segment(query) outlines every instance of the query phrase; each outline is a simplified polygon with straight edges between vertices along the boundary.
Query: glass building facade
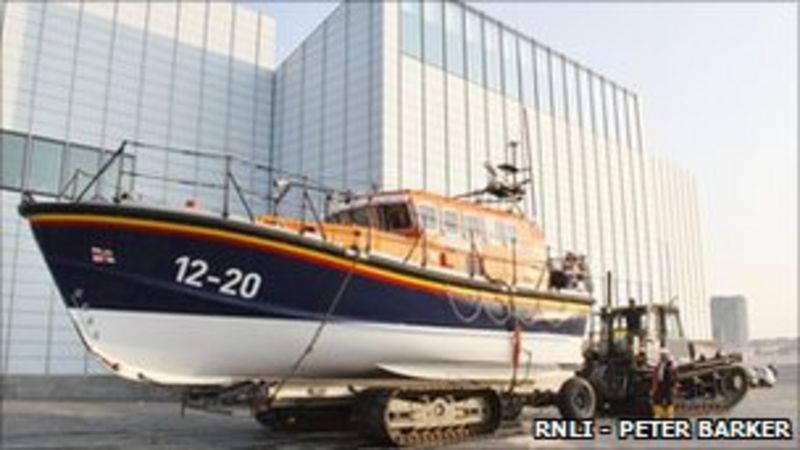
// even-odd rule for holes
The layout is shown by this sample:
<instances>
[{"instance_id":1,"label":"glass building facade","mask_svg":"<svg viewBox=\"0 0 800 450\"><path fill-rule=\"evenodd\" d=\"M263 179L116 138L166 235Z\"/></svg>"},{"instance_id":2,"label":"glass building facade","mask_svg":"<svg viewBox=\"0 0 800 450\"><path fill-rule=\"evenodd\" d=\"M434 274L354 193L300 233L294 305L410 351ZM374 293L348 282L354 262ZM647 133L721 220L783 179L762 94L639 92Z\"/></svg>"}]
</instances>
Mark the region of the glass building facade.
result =
<instances>
[{"instance_id":1,"label":"glass building facade","mask_svg":"<svg viewBox=\"0 0 800 450\"><path fill-rule=\"evenodd\" d=\"M454 195L483 187L487 179L483 163L513 161L530 168L532 191L523 206L526 213L543 226L553 256L571 250L588 254L597 286L603 286L603 273L613 272L613 300L669 301L674 298L684 311L685 327L692 336L710 337L705 297L696 182L692 175L645 148L639 96L604 75L459 1L342 2L279 66L274 64L275 25L269 16L241 5L216 2L98 2L2 3L2 181L2 366L8 373L91 373L100 370L82 351L27 226L15 213L22 189L55 196L66 187L78 191L87 178L72 179L77 169L91 174L124 139L235 156L307 176L326 185L357 190L414 188ZM217 178L222 167L185 156L140 150L122 163L133 170L202 181ZM157 202L178 202L191 196L215 205L214 195L197 186L176 190L154 183L136 186L136 191ZM244 167L236 175L249 191L268 192L271 181ZM107 195L113 187L103 179L92 195ZM514 152L507 142L521 143Z\"/></svg>"},{"instance_id":2,"label":"glass building facade","mask_svg":"<svg viewBox=\"0 0 800 450\"><path fill-rule=\"evenodd\" d=\"M5 373L66 374L103 372L83 350L25 221L15 212L23 189L51 198L64 191L80 192L90 177L75 173L94 174L124 139L238 156L256 162L268 163L274 67L274 23L270 16L238 5L214 2L3 2L0 17L2 25L2 117L0 132L2 227L2 368ZM125 169L202 181L221 176L222 167L183 156L141 149L123 161ZM217 200L197 186L166 189L162 183L137 179L137 193L157 202L198 197L211 206ZM108 174L89 195L109 196L116 181L116 168L109 169ZM268 182L250 173L237 173L239 180L251 190L264 190Z\"/></svg>"},{"instance_id":3,"label":"glass building facade","mask_svg":"<svg viewBox=\"0 0 800 450\"><path fill-rule=\"evenodd\" d=\"M343 3L278 67L276 78L274 165L335 186L364 190L371 187L425 189L453 196L483 187L488 179L483 164L513 161L531 168L532 191L523 207L528 215L543 226L553 256L574 250L588 255L597 288L604 286L604 273L612 271L612 301L675 301L684 308L685 329L693 336L710 337L702 264L696 182L692 175L645 148L640 96L601 73L459 1L410 1ZM521 143L515 152L508 146L509 140Z\"/></svg>"}]
</instances>

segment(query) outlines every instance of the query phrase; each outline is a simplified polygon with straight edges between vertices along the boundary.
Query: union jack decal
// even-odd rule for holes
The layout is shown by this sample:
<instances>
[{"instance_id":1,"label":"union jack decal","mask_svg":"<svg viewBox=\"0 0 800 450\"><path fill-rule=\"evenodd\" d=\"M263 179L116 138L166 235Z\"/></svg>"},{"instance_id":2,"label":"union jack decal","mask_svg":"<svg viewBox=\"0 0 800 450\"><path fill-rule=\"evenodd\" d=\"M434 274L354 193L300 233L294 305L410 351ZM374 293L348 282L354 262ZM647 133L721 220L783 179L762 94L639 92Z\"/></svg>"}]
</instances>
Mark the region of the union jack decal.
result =
<instances>
[{"instance_id":1,"label":"union jack decal","mask_svg":"<svg viewBox=\"0 0 800 450\"><path fill-rule=\"evenodd\" d=\"M116 262L113 250L99 247L91 246L91 259L94 264L115 264Z\"/></svg>"}]
</instances>

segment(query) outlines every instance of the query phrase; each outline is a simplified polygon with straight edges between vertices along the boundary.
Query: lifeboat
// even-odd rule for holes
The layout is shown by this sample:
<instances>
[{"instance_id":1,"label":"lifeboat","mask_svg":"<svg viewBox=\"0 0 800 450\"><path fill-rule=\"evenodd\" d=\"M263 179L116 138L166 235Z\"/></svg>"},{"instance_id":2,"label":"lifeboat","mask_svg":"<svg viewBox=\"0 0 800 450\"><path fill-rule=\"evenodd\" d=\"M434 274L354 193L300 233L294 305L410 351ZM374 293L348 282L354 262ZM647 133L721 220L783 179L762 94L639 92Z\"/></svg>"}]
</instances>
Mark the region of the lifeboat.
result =
<instances>
[{"instance_id":1,"label":"lifeboat","mask_svg":"<svg viewBox=\"0 0 800 450\"><path fill-rule=\"evenodd\" d=\"M593 300L581 282L589 277L572 277L564 267L554 269L540 227L512 209L419 191L400 190L332 200L325 216L313 221L271 215L242 219L212 214L193 205L172 210L131 201L36 202L27 196L18 209L27 218L68 311L86 348L111 370L128 379L171 385L228 385L250 380L278 380L289 375L303 379L395 377L435 380L549 380L559 386L582 362L581 349Z\"/></svg>"}]
</instances>

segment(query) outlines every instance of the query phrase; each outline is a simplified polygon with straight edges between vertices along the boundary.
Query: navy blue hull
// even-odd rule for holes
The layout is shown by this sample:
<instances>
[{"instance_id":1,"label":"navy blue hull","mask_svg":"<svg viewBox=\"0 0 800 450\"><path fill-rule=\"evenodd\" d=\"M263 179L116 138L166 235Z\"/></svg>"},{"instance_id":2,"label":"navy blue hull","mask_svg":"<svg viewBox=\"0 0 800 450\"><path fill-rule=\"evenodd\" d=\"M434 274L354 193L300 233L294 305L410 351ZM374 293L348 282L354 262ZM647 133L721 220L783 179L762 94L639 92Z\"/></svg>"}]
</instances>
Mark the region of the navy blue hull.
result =
<instances>
[{"instance_id":1,"label":"navy blue hull","mask_svg":"<svg viewBox=\"0 0 800 450\"><path fill-rule=\"evenodd\" d=\"M335 321L354 321L495 330L510 330L516 321L524 331L553 333L576 336L583 335L589 310L586 302L563 301L563 307L545 294L520 297L515 303L517 320L513 316L509 301L467 298L449 292L446 284L420 278L413 274L379 268L380 276L375 276L376 263L360 260L356 263L342 251L321 248L310 241L306 245L250 224L224 225L231 222L185 214L167 215L111 205L67 212L34 206L20 208L31 220L36 238L67 306L109 310L308 320L318 320L324 317L340 290L341 297L331 317Z\"/></svg>"}]
</instances>

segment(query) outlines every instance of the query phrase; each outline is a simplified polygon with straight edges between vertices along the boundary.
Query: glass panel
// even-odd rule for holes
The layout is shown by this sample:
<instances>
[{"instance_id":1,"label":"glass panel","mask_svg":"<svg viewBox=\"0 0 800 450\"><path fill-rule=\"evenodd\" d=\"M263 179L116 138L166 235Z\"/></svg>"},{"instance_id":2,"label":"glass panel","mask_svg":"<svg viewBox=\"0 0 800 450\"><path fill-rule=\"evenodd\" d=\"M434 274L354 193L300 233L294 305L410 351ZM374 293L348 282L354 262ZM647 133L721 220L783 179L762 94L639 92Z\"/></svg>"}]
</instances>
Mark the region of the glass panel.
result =
<instances>
[{"instance_id":1,"label":"glass panel","mask_svg":"<svg viewBox=\"0 0 800 450\"><path fill-rule=\"evenodd\" d=\"M0 143L2 147L0 150L0 164L2 168L0 183L3 187L21 188L23 165L24 165L25 137L13 134L3 133Z\"/></svg>"},{"instance_id":2,"label":"glass panel","mask_svg":"<svg viewBox=\"0 0 800 450\"><path fill-rule=\"evenodd\" d=\"M447 70L462 77L464 76L464 38L463 7L459 4L452 2L446 2L445 7L446 31L447 59Z\"/></svg>"},{"instance_id":3,"label":"glass panel","mask_svg":"<svg viewBox=\"0 0 800 450\"><path fill-rule=\"evenodd\" d=\"M605 135L604 126L602 92L602 85L599 78L593 76L590 81L593 106L593 125L594 131L598 137L604 137Z\"/></svg>"},{"instance_id":4,"label":"glass panel","mask_svg":"<svg viewBox=\"0 0 800 450\"><path fill-rule=\"evenodd\" d=\"M484 26L486 57L486 70L487 88L500 92L501 88L501 75L499 41L499 30L497 25L489 21L485 21Z\"/></svg>"},{"instance_id":5,"label":"glass panel","mask_svg":"<svg viewBox=\"0 0 800 450\"><path fill-rule=\"evenodd\" d=\"M459 235L459 216L458 212L450 210L444 211L443 223L443 227L445 234L454 235Z\"/></svg>"},{"instance_id":6,"label":"glass panel","mask_svg":"<svg viewBox=\"0 0 800 450\"><path fill-rule=\"evenodd\" d=\"M619 127L620 131L619 140L621 146L629 146L629 139L628 118L626 108L626 102L624 92L620 89L615 89L616 104L618 119L619 117Z\"/></svg>"},{"instance_id":7,"label":"glass panel","mask_svg":"<svg viewBox=\"0 0 800 450\"><path fill-rule=\"evenodd\" d=\"M82 191L96 173L98 169L98 159L99 153L98 149L81 146L71 146L69 149L69 157L65 174L66 180L65 182L69 182L74 175L76 178L67 195L74 193L78 194ZM79 170L83 172L78 175L74 174Z\"/></svg>"},{"instance_id":8,"label":"glass panel","mask_svg":"<svg viewBox=\"0 0 800 450\"><path fill-rule=\"evenodd\" d=\"M630 129L631 137L631 141L632 149L636 150L640 150L640 145L638 131L638 124L636 114L636 102L635 97L631 94L626 95L628 110L628 121Z\"/></svg>"},{"instance_id":9,"label":"glass panel","mask_svg":"<svg viewBox=\"0 0 800 450\"><path fill-rule=\"evenodd\" d=\"M549 56L549 52L545 49L535 45L535 50L536 56L535 61L537 78L536 76L536 82L538 90L538 105L541 112L546 113L550 113L551 108L550 93Z\"/></svg>"},{"instance_id":10,"label":"glass panel","mask_svg":"<svg viewBox=\"0 0 800 450\"><path fill-rule=\"evenodd\" d=\"M602 83L603 89L603 98L605 114L607 139L612 140L617 139L617 126L615 120L615 114L613 102L614 100L612 86L607 82Z\"/></svg>"},{"instance_id":11,"label":"glass panel","mask_svg":"<svg viewBox=\"0 0 800 450\"><path fill-rule=\"evenodd\" d=\"M475 241L481 241L486 239L486 229L484 220L482 217L472 216L469 215L465 217L465 231L468 238L470 238L470 235L474 236Z\"/></svg>"},{"instance_id":12,"label":"glass panel","mask_svg":"<svg viewBox=\"0 0 800 450\"><path fill-rule=\"evenodd\" d=\"M493 220L493 226L490 227L490 237L491 241L495 243L505 245L505 225L503 221L499 220Z\"/></svg>"},{"instance_id":13,"label":"glass panel","mask_svg":"<svg viewBox=\"0 0 800 450\"><path fill-rule=\"evenodd\" d=\"M517 45L517 39L514 34L506 30L502 32L503 44L504 76L504 87L506 96L519 100L519 83Z\"/></svg>"},{"instance_id":14,"label":"glass panel","mask_svg":"<svg viewBox=\"0 0 800 450\"><path fill-rule=\"evenodd\" d=\"M28 181L28 188L35 191L54 193L58 193L60 186L61 166L64 146L60 143L36 138L33 142L30 177Z\"/></svg>"},{"instance_id":15,"label":"glass panel","mask_svg":"<svg viewBox=\"0 0 800 450\"><path fill-rule=\"evenodd\" d=\"M584 70L579 70L579 92L581 108L581 116L582 126L584 130L590 129L591 125L591 109L589 85L589 74Z\"/></svg>"},{"instance_id":16,"label":"glass panel","mask_svg":"<svg viewBox=\"0 0 800 450\"><path fill-rule=\"evenodd\" d=\"M564 62L563 57L558 56L556 57L551 57L551 68L553 92L552 91L554 109L553 114L557 117L564 118L565 106L564 87Z\"/></svg>"},{"instance_id":17,"label":"glass panel","mask_svg":"<svg viewBox=\"0 0 800 450\"><path fill-rule=\"evenodd\" d=\"M517 241L517 230L516 226L512 224L508 224L505 228L505 240L510 244Z\"/></svg>"},{"instance_id":18,"label":"glass panel","mask_svg":"<svg viewBox=\"0 0 800 450\"><path fill-rule=\"evenodd\" d=\"M533 50L532 43L524 39L520 39L519 42L520 62L522 97L524 103L531 107L535 107L535 88L533 54Z\"/></svg>"},{"instance_id":19,"label":"glass panel","mask_svg":"<svg viewBox=\"0 0 800 450\"><path fill-rule=\"evenodd\" d=\"M421 28L421 3L417 0L406 0L402 2L402 39L403 51L411 55L421 58L422 53Z\"/></svg>"},{"instance_id":20,"label":"glass panel","mask_svg":"<svg viewBox=\"0 0 800 450\"><path fill-rule=\"evenodd\" d=\"M565 64L565 81L567 100L567 107L566 112L568 116L568 121L572 124L577 124L578 120L577 116L578 112L577 81L575 67L573 63L567 61Z\"/></svg>"},{"instance_id":21,"label":"glass panel","mask_svg":"<svg viewBox=\"0 0 800 450\"><path fill-rule=\"evenodd\" d=\"M480 16L467 10L466 15L466 35L468 79L478 84L483 84L484 80L483 71L483 36Z\"/></svg>"},{"instance_id":22,"label":"glass panel","mask_svg":"<svg viewBox=\"0 0 800 450\"><path fill-rule=\"evenodd\" d=\"M392 204L379 206L379 216L381 229L390 231L397 230L407 229L411 227L411 223L406 204L402 203L398 204Z\"/></svg>"},{"instance_id":23,"label":"glass panel","mask_svg":"<svg viewBox=\"0 0 800 450\"><path fill-rule=\"evenodd\" d=\"M442 14L443 3L439 2L423 2L423 18L424 28L423 32L424 40L424 49L425 61L431 64L441 67L443 64L443 12Z\"/></svg>"},{"instance_id":24,"label":"glass panel","mask_svg":"<svg viewBox=\"0 0 800 450\"><path fill-rule=\"evenodd\" d=\"M438 210L431 206L425 205L421 205L418 207L419 213L420 223L423 228L429 230L438 230Z\"/></svg>"},{"instance_id":25,"label":"glass panel","mask_svg":"<svg viewBox=\"0 0 800 450\"><path fill-rule=\"evenodd\" d=\"M370 227L370 217L369 208L359 208L351 210L351 220L354 224L366 227Z\"/></svg>"}]
</instances>

